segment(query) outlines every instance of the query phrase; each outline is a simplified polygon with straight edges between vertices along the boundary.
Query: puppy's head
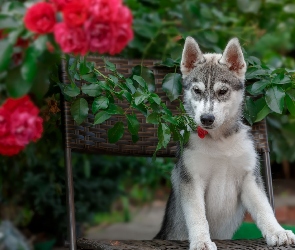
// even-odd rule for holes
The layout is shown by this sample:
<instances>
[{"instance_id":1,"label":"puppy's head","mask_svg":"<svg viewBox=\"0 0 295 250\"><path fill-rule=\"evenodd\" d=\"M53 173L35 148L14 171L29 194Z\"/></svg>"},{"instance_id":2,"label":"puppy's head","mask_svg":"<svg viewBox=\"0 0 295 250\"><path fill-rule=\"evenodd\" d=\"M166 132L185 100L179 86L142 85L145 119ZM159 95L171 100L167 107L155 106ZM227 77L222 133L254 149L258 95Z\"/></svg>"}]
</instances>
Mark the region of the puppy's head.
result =
<instances>
[{"instance_id":1,"label":"puppy's head","mask_svg":"<svg viewBox=\"0 0 295 250\"><path fill-rule=\"evenodd\" d=\"M191 37L187 37L185 43L182 56L181 66L181 70L183 77L185 107L187 112L195 121L198 125L206 129L216 129L227 122L238 117L243 100L246 65L238 39L236 38L230 40L225 49L223 54L203 54L195 40Z\"/></svg>"}]
</instances>

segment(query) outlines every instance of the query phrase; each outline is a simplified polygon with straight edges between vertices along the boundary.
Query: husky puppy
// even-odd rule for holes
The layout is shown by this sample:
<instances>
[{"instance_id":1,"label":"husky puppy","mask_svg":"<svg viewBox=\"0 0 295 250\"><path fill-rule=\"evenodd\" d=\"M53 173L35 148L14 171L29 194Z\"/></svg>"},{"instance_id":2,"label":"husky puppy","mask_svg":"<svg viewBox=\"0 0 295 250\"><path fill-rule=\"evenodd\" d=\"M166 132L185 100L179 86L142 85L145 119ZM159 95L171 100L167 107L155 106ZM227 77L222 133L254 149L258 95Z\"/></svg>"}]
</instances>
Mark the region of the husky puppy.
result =
<instances>
[{"instance_id":1,"label":"husky puppy","mask_svg":"<svg viewBox=\"0 0 295 250\"><path fill-rule=\"evenodd\" d=\"M178 161L172 172L172 190L167 204L166 211L161 230L155 238L171 240L190 240L190 250L217 249L215 243L210 239L230 239L238 228L243 220L245 210L249 211L266 240L267 244L273 246L295 243L295 236L291 231L283 229L277 221L265 193L259 170L259 164L253 141L249 133L250 128L242 123L242 107L244 94L246 65L238 39L231 39L225 49L223 54L203 54L195 40L187 36L184 47L181 64L181 71L183 76L184 98L185 108L187 112L201 128L208 132L204 139L200 138L197 133L192 132L188 143L185 147L182 155L178 155Z\"/></svg>"}]
</instances>

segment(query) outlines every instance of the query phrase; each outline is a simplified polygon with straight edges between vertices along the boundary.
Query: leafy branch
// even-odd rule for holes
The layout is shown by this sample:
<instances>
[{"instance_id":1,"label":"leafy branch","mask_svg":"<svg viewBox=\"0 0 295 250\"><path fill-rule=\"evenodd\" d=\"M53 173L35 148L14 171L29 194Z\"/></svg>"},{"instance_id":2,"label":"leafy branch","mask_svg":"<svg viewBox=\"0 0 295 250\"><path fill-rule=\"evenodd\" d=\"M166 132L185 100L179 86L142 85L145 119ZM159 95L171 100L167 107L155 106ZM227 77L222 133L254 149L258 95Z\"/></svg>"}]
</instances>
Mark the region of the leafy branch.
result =
<instances>
[{"instance_id":1,"label":"leafy branch","mask_svg":"<svg viewBox=\"0 0 295 250\"><path fill-rule=\"evenodd\" d=\"M125 126L121 121L116 123L113 127L108 130L108 139L110 143L115 143L123 137L125 130L129 132L134 143L138 142L140 125L136 112L139 112L146 117L146 122L156 126L159 140L157 146L156 151L167 147L168 143L172 140L179 142L181 147L188 141L190 131L195 130L197 125L194 122L186 113L179 97L182 92L182 88L181 77L179 73L169 73L163 80L163 89L166 93L170 101L179 101L179 114L173 115L159 95L155 94L155 80L153 72L146 67L139 65L134 67L130 77L126 77L119 73L114 64L106 60L102 71L100 68L95 68L93 63L77 57L78 58L67 58L67 70L69 77L73 79L70 84L60 84L62 91L67 99L71 101L71 114L78 125L82 123L88 115L89 111L94 115L94 121L93 125L101 124L109 119L113 116L123 116L127 122ZM115 101L119 99L127 104L127 108L124 109ZM105 75L105 69L111 72L111 74ZM80 80L83 80L82 85Z\"/></svg>"}]
</instances>

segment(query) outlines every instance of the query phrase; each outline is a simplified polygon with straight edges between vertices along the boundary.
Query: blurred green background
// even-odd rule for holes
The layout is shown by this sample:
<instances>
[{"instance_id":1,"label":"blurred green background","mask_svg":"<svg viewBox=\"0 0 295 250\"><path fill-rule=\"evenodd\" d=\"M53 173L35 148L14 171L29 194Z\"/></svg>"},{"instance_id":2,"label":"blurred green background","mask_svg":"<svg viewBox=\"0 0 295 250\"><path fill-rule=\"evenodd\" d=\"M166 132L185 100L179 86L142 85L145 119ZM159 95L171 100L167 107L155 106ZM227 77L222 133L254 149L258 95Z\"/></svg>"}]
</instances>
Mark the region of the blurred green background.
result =
<instances>
[{"instance_id":1,"label":"blurred green background","mask_svg":"<svg viewBox=\"0 0 295 250\"><path fill-rule=\"evenodd\" d=\"M189 35L195 38L204 52L221 52L230 38L238 36L247 56L256 56L266 63L276 67L295 68L295 1L279 0L188 1L172 0L125 0L125 4L133 10L135 38L120 56L127 58L155 58L165 60L166 63L179 59L185 37ZM60 99L59 88L52 83L49 88L46 101L43 106L42 113L46 120L44 137L36 143L31 145L16 157L10 158L0 157L0 186L1 219L10 219L29 237L36 234L39 239L56 239L60 244L65 236L66 217L65 194L65 174L63 154L60 113L57 107ZM130 221L130 206L143 204L152 200L163 193L168 195L170 172L174 163L173 159L157 159L155 163L149 158L116 157L73 154L75 189L76 213L77 222L82 225L92 225L103 222ZM294 178L295 144L295 118L288 115L279 116L270 114L267 118L271 148L272 169L275 178Z\"/></svg>"}]
</instances>

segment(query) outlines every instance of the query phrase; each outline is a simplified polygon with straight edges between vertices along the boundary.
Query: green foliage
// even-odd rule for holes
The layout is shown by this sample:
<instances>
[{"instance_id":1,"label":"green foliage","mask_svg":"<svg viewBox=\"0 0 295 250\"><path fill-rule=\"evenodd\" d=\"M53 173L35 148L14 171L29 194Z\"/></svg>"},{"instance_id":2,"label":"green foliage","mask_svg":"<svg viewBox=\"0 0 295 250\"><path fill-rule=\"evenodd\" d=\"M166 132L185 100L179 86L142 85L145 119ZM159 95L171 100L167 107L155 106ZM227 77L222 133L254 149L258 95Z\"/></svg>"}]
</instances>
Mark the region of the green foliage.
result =
<instances>
[{"instance_id":1,"label":"green foliage","mask_svg":"<svg viewBox=\"0 0 295 250\"><path fill-rule=\"evenodd\" d=\"M177 73L170 73L166 75L163 80L163 89L166 93L168 97L171 102L175 100L179 97L182 92L182 88L181 75Z\"/></svg>"},{"instance_id":2,"label":"green foliage","mask_svg":"<svg viewBox=\"0 0 295 250\"><path fill-rule=\"evenodd\" d=\"M71 113L74 119L77 123L79 125L85 120L88 114L88 110L89 110L87 101L83 98L78 98L72 103L71 108Z\"/></svg>"},{"instance_id":3,"label":"green foliage","mask_svg":"<svg viewBox=\"0 0 295 250\"><path fill-rule=\"evenodd\" d=\"M123 137L124 132L127 128L132 137L133 142L138 141L138 133L140 125L134 113L135 109L145 114L147 122L158 126L158 137L159 139L156 151L162 148L166 148L171 139L178 140L182 146L185 142L185 138L179 131L184 130L184 135L188 136L190 130L196 128L196 124L190 121L190 126L186 125L189 119L182 106L178 109L182 111L180 115L174 116L157 94L152 92L155 88L155 78L153 72L144 66L135 66L132 71L132 79L126 78L118 72L114 64L105 60L105 67L113 72L107 76L91 65L88 68L84 58L67 58L67 63L69 71L69 77L72 78L71 84L67 85L60 85L64 94L69 101L72 97L71 113L77 124L81 124L87 116L89 110L87 101L78 94L82 91L92 103L92 113L95 115L94 120L94 125L103 123L113 115L125 115L127 122L127 127L121 122L117 122L108 132L108 142L115 143ZM171 73L166 75L163 81L163 89L167 94L171 101L177 100L182 91L181 75L178 73ZM75 83L75 79L79 81L80 77L76 75L78 67L80 69L79 73L91 74L104 79L104 81L99 81L96 83L90 83L81 74L81 78L87 83L81 86ZM129 106L126 110L114 103L116 99L128 101ZM81 65L84 65L83 71ZM187 117L182 120L181 117ZM172 130L169 128L173 125Z\"/></svg>"}]
</instances>

